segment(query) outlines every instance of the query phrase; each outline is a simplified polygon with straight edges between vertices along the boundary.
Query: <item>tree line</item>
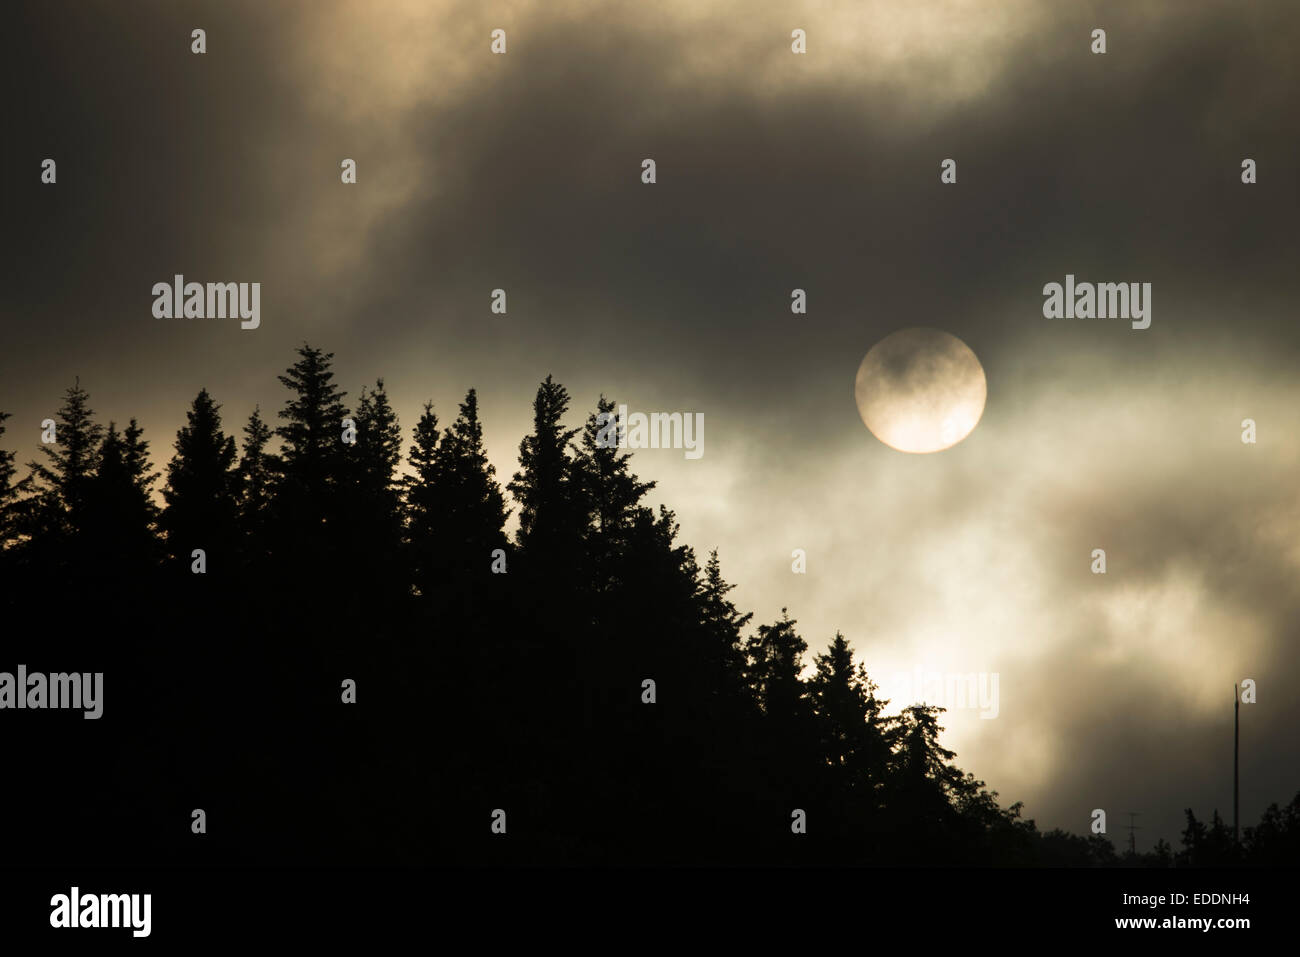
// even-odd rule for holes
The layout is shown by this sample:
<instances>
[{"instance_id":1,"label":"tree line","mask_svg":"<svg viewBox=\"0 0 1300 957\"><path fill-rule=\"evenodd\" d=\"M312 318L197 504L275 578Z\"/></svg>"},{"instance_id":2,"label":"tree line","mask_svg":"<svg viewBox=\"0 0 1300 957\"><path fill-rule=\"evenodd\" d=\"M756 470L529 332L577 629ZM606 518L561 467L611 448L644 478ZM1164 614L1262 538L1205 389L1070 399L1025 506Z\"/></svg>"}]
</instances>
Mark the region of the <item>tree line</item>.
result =
<instances>
[{"instance_id":1,"label":"tree line","mask_svg":"<svg viewBox=\"0 0 1300 957\"><path fill-rule=\"evenodd\" d=\"M503 485L487 457L473 388L448 424L425 402L403 463L403 432L382 380L362 389L353 408L335 381L331 354L305 344L279 380L287 394L273 424L256 408L237 436L227 431L218 402L204 389L193 400L163 472L155 472L139 422L99 424L79 382L66 391L54 432L20 481L14 452L0 450L0 606L17 660L55 670L105 671L107 721L57 723L30 715L10 742L31 786L6 797L21 847L99 863L190 862L533 864L1185 865L1295 861L1300 797L1233 842L1216 815L1208 827L1189 816L1182 849L1119 856L1107 838L1039 831L1017 803L1007 808L941 744L940 708L914 704L893 715L840 633L805 666L809 647L788 615L757 625L732 602L716 549L703 560L679 538L674 512L645 502L654 485L631 472L630 453L597 440L613 401L602 396L582 426L569 425L570 394L549 376L539 385L515 472ZM207 832L193 830L193 810L203 809ZM344 419L351 419L356 441L343 441Z\"/></svg>"}]
</instances>

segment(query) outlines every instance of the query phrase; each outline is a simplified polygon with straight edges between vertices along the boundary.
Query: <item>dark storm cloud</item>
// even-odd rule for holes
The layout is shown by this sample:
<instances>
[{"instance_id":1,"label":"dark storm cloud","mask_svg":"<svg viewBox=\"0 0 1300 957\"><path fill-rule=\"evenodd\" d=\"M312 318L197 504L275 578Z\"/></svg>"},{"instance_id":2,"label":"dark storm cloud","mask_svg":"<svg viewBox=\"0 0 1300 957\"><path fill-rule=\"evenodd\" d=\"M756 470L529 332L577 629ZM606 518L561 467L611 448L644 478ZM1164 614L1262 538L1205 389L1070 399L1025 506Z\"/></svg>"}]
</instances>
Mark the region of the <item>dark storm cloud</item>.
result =
<instances>
[{"instance_id":1,"label":"dark storm cloud","mask_svg":"<svg viewBox=\"0 0 1300 957\"><path fill-rule=\"evenodd\" d=\"M480 388L494 460L510 469L536 381L553 371L575 394L575 423L603 390L645 408L702 410L710 424L699 467L638 454L697 547L720 543L743 596L765 618L788 601L816 651L842 626L870 667L964 616L979 623L962 636L970 659L1007 664L1005 717L967 729L961 760L1047 824L1080 827L1077 807L1214 800L1221 770L1198 743L1223 731L1181 669L1230 685L1228 669L1260 668L1277 690L1256 719L1247 809L1300 787L1283 709L1294 718L1295 653L1294 440L1296 133L1295 3L897 5L867 21L859 3L827 8L724 6L710 19L689 3L652 11L548 2L499 12L474 3L25 5L6 37L13 90L4 166L7 216L0 401L26 461L39 423L78 374L104 418L140 414L161 460L200 385L226 403L227 424L280 403L274 379L303 338L335 351L346 389L384 374L408 428L427 394L445 411L468 385ZM873 443L854 410L852 378L865 351L888 332L910 325L939 326L967 342L984 363L990 394L982 425L952 451L913 460ZM1251 655L1204 662L1217 641L1203 634L1185 659L1132 647L1131 608L1192 595L1206 617L1250 636ZM151 318L150 286L179 272L197 281L261 281L262 328ZM1043 319L1041 287L1070 273L1082 281L1153 283L1152 325ZM1099 597L1085 557L1104 540L1112 563L1105 585L1133 589L1134 603ZM1270 429L1250 472L1235 430L1252 413ZM812 557L807 578L789 575L789 554L802 544ZM487 29L509 29L508 55L488 54ZM807 57L788 53L792 26L810 30ZM46 155L59 160L58 187L37 182ZM338 183L341 158L358 159L357 186ZM808 290L808 316L790 314L791 289ZM492 289L507 289L508 315L488 313ZM940 161L957 159L958 184L939 184ZM193 27L207 29L209 53L188 52ZM1109 53L1089 53L1089 32L1107 29ZM1239 183L1243 158L1259 162L1259 184ZM657 184L640 183L643 158L657 160Z\"/></svg>"},{"instance_id":2,"label":"dark storm cloud","mask_svg":"<svg viewBox=\"0 0 1300 957\"><path fill-rule=\"evenodd\" d=\"M420 97L369 105L385 125L344 109L307 111L303 102L322 77L289 69L313 7L223 6L122 13L118 23L45 20L33 33L19 142L67 155L55 212L32 176L19 176L20 219L36 231L16 247L21 278L8 306L17 313L41 303L64 325L91 311L103 319L77 336L91 355L127 336L132 354L158 357L202 338L189 329L167 336L138 309L148 283L185 268L262 280L269 326L256 348L226 334L203 347L250 359L324 334L342 355L390 355L393 340L420 343L441 364L496 346L500 385L581 352L580 369L649 370L678 390L706 392L709 379L729 381L728 401L762 406L775 376L837 385L806 391L771 416L799 415L812 442L865 349L895 327L940 322L983 354L1032 340L1055 350L1062 332L1041 320L1041 286L1070 272L1104 281L1138 279L1155 283L1154 338L1225 321L1211 308L1189 317L1185 305L1254 306L1254 329L1286 318L1270 312L1295 257L1295 179L1283 173L1294 142L1286 124L1287 8L1169 5L1138 15L1118 6L1049 23L1001 49L991 88L972 99L903 111L898 90L879 79L803 82L791 64L789 82L756 90L749 74L690 86L670 81L681 35L631 19L595 31L540 13L522 19L511 54L484 63L451 101ZM337 159L356 154L370 189L390 165L411 161L420 173L408 196L368 230L346 228L356 198L337 184ZM503 342L486 309L489 290L509 291L515 317ZM327 248L355 249L362 265L335 275L316 273ZM1087 52L1087 30L1105 20L1112 49L1103 59ZM213 53L198 58L187 52L189 27L206 22ZM1261 162L1261 183L1252 191L1236 181L1245 153ZM809 289L808 321L793 322L787 304L793 287ZM1067 332L1125 350L1117 327ZM959 184L939 186L938 161L958 159ZM640 184L642 157L658 160L659 184ZM777 42L754 53L799 62ZM448 5L448 22L471 18L469 6ZM446 81L432 70L421 86L436 92ZM82 186L84 164L95 163L95 184Z\"/></svg>"}]
</instances>

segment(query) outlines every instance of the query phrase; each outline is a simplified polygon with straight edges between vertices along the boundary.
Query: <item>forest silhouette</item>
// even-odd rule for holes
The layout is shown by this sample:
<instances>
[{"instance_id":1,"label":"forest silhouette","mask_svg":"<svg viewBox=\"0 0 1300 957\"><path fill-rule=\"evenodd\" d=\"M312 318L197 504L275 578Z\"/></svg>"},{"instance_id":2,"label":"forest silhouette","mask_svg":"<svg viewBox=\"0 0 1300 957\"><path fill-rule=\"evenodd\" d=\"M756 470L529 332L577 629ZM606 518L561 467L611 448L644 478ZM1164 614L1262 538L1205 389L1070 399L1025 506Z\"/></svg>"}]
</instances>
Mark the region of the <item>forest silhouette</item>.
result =
<instances>
[{"instance_id":1,"label":"forest silhouette","mask_svg":"<svg viewBox=\"0 0 1300 957\"><path fill-rule=\"evenodd\" d=\"M349 408L333 377L332 354L304 345L280 380L288 395L273 418L256 409L236 437L206 389L195 396L164 471L155 473L140 425L99 424L80 383L68 389L56 417L57 443L44 444L20 481L14 451L0 451L0 595L6 670L105 672L104 717L7 711L3 735L14 787L5 788L7 849L55 863L906 865L1186 866L1293 864L1300 841L1300 794L1235 840L1216 812L1206 825L1188 810L1182 848L1119 855L1108 837L1040 830L955 762L941 742L941 708L914 704L893 715L840 633L804 667L809 647L788 615L756 625L733 604L716 550L703 560L679 540L673 511L645 503L654 485L631 472L629 453L598 442L605 397L580 427L569 423L570 395L550 376L539 385L515 473L503 484L486 457L474 389L446 425L427 402L414 426L404 469L402 430L381 379ZM192 810L204 809L207 833L192 832ZM506 834L491 831L494 810L505 811ZM343 442L344 418L355 420L355 443ZM355 681L355 703L343 703L343 681ZM803 811L807 833L794 833L795 809ZM509 510L517 510L518 532L506 535Z\"/></svg>"}]
</instances>

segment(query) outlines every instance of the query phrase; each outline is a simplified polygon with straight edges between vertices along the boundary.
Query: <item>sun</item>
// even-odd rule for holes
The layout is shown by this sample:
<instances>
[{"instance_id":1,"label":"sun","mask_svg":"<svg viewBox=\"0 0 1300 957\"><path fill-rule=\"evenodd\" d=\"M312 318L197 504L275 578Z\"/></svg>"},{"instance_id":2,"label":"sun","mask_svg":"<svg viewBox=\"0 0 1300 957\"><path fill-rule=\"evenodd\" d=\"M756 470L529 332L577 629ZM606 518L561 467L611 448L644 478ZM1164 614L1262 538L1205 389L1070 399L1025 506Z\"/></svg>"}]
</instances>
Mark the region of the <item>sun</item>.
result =
<instances>
[{"instance_id":1,"label":"sun","mask_svg":"<svg viewBox=\"0 0 1300 957\"><path fill-rule=\"evenodd\" d=\"M983 367L971 349L957 337L938 329L912 327L893 332L871 348L860 364L855 383L855 401L865 425L881 442L899 451L921 454L945 450L966 438L981 420L987 397L987 385Z\"/></svg>"}]
</instances>

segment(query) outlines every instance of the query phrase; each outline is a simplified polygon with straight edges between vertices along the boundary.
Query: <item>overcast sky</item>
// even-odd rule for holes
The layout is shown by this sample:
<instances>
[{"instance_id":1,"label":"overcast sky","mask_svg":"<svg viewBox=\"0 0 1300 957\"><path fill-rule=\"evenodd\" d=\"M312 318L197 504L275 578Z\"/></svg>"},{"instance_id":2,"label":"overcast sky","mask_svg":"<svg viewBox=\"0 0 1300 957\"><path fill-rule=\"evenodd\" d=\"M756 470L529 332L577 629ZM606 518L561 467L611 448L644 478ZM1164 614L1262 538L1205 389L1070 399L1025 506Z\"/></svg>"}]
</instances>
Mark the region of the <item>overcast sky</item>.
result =
<instances>
[{"instance_id":1,"label":"overcast sky","mask_svg":"<svg viewBox=\"0 0 1300 957\"><path fill-rule=\"evenodd\" d=\"M235 431L258 402L272 421L284 398L276 379L303 340L331 351L349 397L383 375L408 432L427 397L446 423L467 387L479 389L489 451L503 479L513 472L537 382L551 373L573 393L575 426L605 393L635 410L704 413L704 456L646 449L633 460L701 556L716 545L740 606L769 621L786 605L815 652L840 629L881 684L902 670L999 674L999 716L954 710L944 717L959 761L1040 823L1085 832L1092 808L1106 808L1117 845L1129 811L1142 812L1139 846L1179 837L1182 807L1231 816L1232 683L1255 678L1260 703L1243 707L1242 823L1300 789L1295 686L1300 677L1300 332L1297 328L1297 5L1293 2L709 2L222 2L29 5L6 13L5 282L0 288L0 409L14 413L3 441L30 462L42 420L79 375L101 420L139 417L161 468L196 390L209 388ZM943 453L909 456L872 438L854 408L853 381L864 353L890 331L916 325L946 329L974 349L988 377L988 407L971 437ZM180 273L191 281L261 282L261 325L153 318L151 287ZM1043 318L1043 286L1070 274L1080 281L1152 283L1151 324ZM791 289L807 290L808 315L791 315ZM57 160L57 184L40 184L42 159ZM943 159L957 160L957 184L939 183ZM342 159L357 160L357 184L340 183ZM1242 159L1257 161L1258 184L1241 183ZM508 313L490 312L492 289L506 289ZM1258 443L1241 443L1242 419L1257 421ZM791 53L792 29L807 31L807 54ZM207 53L191 54L192 29L206 30ZM1106 549L1107 574L1091 574L1094 548ZM657 161L657 183L641 183L642 159ZM1093 29L1107 30L1107 53L1091 53ZM807 574L790 572L794 548L807 552ZM495 28L508 36L504 56L488 49Z\"/></svg>"}]
</instances>

